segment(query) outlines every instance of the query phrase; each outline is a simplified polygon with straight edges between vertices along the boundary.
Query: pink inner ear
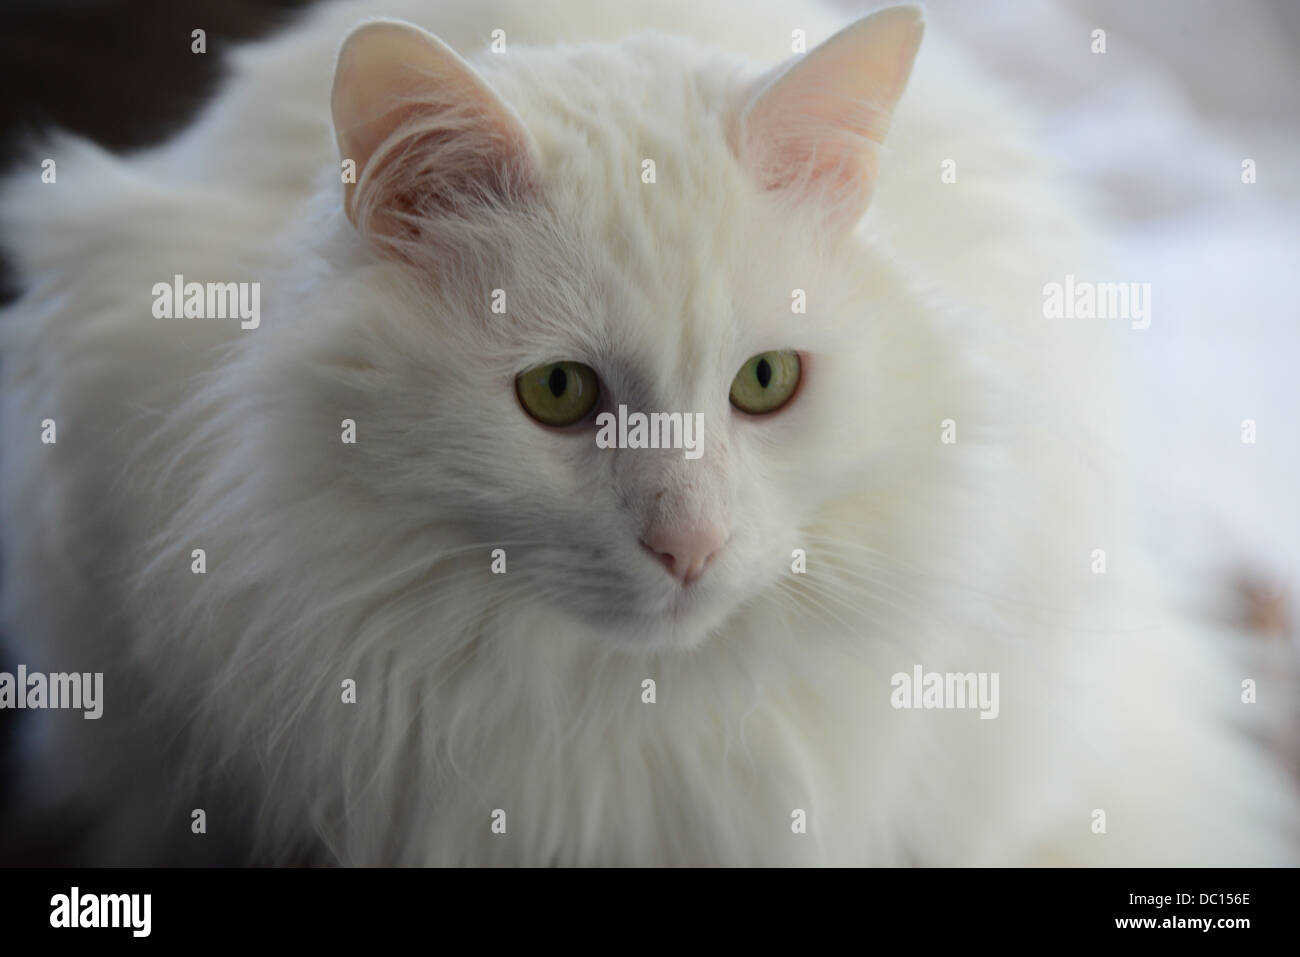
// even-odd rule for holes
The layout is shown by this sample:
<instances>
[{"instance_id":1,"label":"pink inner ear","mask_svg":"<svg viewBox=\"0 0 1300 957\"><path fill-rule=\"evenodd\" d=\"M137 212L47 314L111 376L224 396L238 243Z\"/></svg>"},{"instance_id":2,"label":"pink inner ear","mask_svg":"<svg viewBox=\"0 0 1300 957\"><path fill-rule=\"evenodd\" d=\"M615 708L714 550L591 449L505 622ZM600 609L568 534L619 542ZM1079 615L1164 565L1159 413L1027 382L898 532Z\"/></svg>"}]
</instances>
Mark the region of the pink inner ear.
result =
<instances>
[{"instance_id":1,"label":"pink inner ear","mask_svg":"<svg viewBox=\"0 0 1300 957\"><path fill-rule=\"evenodd\" d=\"M858 104L845 104L824 120L818 114L827 111L821 102L818 111L796 105L785 112L773 111L773 115L752 117L750 149L760 179L768 190L802 188L833 193L842 199L857 193L868 193L875 174L874 146L882 142L889 114ZM767 131L767 141L761 141L762 131Z\"/></svg>"},{"instance_id":2,"label":"pink inner ear","mask_svg":"<svg viewBox=\"0 0 1300 957\"><path fill-rule=\"evenodd\" d=\"M504 199L530 180L532 153L530 137L516 116L461 57L436 38L409 24L381 21L360 26L346 41L340 55L332 99L335 124L341 155L357 163L357 183L345 185L345 206L350 219L369 236L408 240L419 232L419 219L478 201Z\"/></svg>"},{"instance_id":3,"label":"pink inner ear","mask_svg":"<svg viewBox=\"0 0 1300 957\"><path fill-rule=\"evenodd\" d=\"M906 83L920 40L923 25L916 7L894 7L866 17L827 40L759 91L742 117L742 158L768 190L790 190L835 208L838 215L856 217L864 210L876 177L875 148L883 143L896 105Z\"/></svg>"},{"instance_id":4,"label":"pink inner ear","mask_svg":"<svg viewBox=\"0 0 1300 957\"><path fill-rule=\"evenodd\" d=\"M376 150L365 168L355 200L354 221L364 232L396 238L413 238L420 232L420 221L439 214L456 213L478 204L512 200L531 183L528 144L524 137L468 103L431 100L400 107L400 124Z\"/></svg>"}]
</instances>

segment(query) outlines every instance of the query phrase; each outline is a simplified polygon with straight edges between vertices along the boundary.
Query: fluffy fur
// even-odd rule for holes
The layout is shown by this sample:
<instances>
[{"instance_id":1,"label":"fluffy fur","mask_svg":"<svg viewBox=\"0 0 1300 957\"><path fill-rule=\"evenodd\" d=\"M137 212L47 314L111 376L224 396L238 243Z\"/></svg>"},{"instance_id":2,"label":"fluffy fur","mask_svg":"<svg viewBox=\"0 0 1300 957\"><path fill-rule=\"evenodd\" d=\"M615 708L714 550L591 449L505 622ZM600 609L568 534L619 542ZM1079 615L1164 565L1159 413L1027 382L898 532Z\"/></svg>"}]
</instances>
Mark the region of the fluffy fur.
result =
<instances>
[{"instance_id":1,"label":"fluffy fur","mask_svg":"<svg viewBox=\"0 0 1300 957\"><path fill-rule=\"evenodd\" d=\"M4 187L2 236L26 289L3 317L3 623L29 668L105 671L105 719L46 713L27 747L33 809L90 808L90 854L110 863L206 858L247 833L253 860L372 864L1273 863L1294 860L1294 810L1286 783L1241 731L1240 665L1226 636L1205 637L1163 611L1127 537L1105 368L1106 324L1042 319L1042 285L1097 263L1081 219L1031 149L1011 105L930 35L877 159L879 178L859 228L835 230L824 203L778 200L736 155L737 111L804 28L811 47L843 24L804 3L390 2L329 4L277 39L237 52L224 93L186 133L158 149L122 159L68 137L43 149L58 160L57 186L20 170ZM329 102L337 48L356 22L379 14L415 22L460 51L527 128L538 173L530 205L418 211L397 255L365 237L346 217ZM596 448L590 433L546 431L521 412L512 385L518 371L557 358L586 362L629 408L703 411L706 455ZM149 288L178 272L192 280L262 282L262 326L152 319ZM642 552L637 535L667 510L725 521L733 537L687 594ZM890 675L925 669L1000 673L1000 717L892 709ZM801 394L787 410L761 421L732 413L726 390L749 355L792 347L809 356ZM453 160L421 152L394 167L415 186ZM38 443L41 419L58 421L57 445ZM508 290L509 315L488 310L493 288ZM189 831L195 807L208 810L209 835ZM791 314L791 290L807 290L808 315ZM1107 548L1109 573L1091 572L1092 549ZM207 550L207 574L191 574L191 549ZM958 184L939 182L945 158L957 158ZM506 549L508 573L490 573L492 549ZM791 574L792 550L807 550L807 575ZM656 159L658 183L641 183L642 158ZM342 419L357 421L357 444L340 442ZM955 420L957 444L940 442L942 420ZM1107 833L1092 833L1092 809L1106 810ZM807 834L792 833L793 810L807 812ZM509 52L484 49L499 26Z\"/></svg>"}]
</instances>

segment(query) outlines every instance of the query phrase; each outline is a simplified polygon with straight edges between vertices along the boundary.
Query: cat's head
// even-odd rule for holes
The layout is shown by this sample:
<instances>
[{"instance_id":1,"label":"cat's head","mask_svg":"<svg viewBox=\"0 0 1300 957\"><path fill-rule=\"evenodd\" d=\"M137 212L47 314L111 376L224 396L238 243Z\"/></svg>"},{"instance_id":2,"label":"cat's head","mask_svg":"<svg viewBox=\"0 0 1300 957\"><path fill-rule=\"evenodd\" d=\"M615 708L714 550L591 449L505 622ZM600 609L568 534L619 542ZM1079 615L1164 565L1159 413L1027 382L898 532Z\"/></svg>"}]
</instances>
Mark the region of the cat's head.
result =
<instances>
[{"instance_id":1,"label":"cat's head","mask_svg":"<svg viewBox=\"0 0 1300 957\"><path fill-rule=\"evenodd\" d=\"M875 181L878 152L923 32L917 8L898 7L864 18L782 69L761 75L745 64L669 37L643 34L619 45L512 51L471 65L427 32L388 20L361 25L343 45L335 80L332 111L342 156L358 173L343 189L346 214L357 232L356 259L333 293L350 305L346 371L370 411L356 475L380 498L430 532L430 550L464 548L453 559L486 570L497 547L505 554L499 588L557 610L600 639L644 649L694 646L790 567L809 521L826 502L856 487L896 440L889 423L907 387L884 315L897 319L910 306L887 261L856 233Z\"/></svg>"}]
</instances>

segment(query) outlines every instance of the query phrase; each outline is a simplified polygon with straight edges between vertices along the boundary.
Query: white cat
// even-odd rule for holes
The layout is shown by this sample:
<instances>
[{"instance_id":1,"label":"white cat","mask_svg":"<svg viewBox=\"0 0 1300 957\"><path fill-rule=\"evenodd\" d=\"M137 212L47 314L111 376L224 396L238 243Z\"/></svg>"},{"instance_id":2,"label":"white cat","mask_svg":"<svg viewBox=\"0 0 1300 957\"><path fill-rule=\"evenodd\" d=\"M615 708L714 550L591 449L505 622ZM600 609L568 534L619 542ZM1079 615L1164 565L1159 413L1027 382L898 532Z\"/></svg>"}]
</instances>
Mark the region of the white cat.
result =
<instances>
[{"instance_id":1,"label":"white cat","mask_svg":"<svg viewBox=\"0 0 1300 957\"><path fill-rule=\"evenodd\" d=\"M1094 264L1088 229L1037 157L1010 104L923 28L916 7L893 7L846 26L805 2L385 2L322 6L282 36L237 52L226 90L190 129L163 147L120 159L72 137L48 145L58 181L39 182L39 157L4 184L2 235L27 292L3 317L3 626L29 668L105 672L102 720L48 711L28 743L30 804L90 809L89 858L114 863L233 857L269 861L324 860L352 864L751 864L1274 863L1294 860L1295 812L1287 783L1244 735L1243 668L1222 635L1209 640L1161 610L1127 533L1104 361L1110 325L1043 318L1042 287ZM702 416L702 452L597 445L594 416L619 409ZM260 320L156 318L150 304L178 274L188 283L258 283ZM905 684L917 671L992 676L996 702L939 709Z\"/></svg>"}]
</instances>

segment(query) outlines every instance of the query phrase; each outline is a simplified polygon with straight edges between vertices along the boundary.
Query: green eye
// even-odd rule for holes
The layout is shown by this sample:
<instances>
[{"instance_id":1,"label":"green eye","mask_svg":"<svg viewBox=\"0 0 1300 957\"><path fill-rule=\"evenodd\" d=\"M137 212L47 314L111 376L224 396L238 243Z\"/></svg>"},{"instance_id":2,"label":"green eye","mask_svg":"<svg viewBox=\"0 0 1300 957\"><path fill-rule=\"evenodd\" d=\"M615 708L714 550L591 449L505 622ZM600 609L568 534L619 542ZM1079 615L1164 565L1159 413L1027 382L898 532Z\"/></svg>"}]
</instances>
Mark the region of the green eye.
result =
<instances>
[{"instance_id":1,"label":"green eye","mask_svg":"<svg viewBox=\"0 0 1300 957\"><path fill-rule=\"evenodd\" d=\"M600 394L596 373L589 367L575 362L563 361L537 366L522 373L516 377L516 390L521 406L535 419L545 425L559 427L570 425L579 421L593 408Z\"/></svg>"},{"instance_id":2,"label":"green eye","mask_svg":"<svg viewBox=\"0 0 1300 957\"><path fill-rule=\"evenodd\" d=\"M790 401L797 389L801 378L801 364L798 354L793 351L773 351L755 355L743 365L733 381L730 392L730 400L735 407L749 414L760 415L774 412Z\"/></svg>"}]
</instances>

